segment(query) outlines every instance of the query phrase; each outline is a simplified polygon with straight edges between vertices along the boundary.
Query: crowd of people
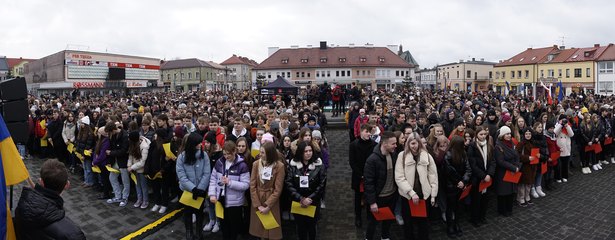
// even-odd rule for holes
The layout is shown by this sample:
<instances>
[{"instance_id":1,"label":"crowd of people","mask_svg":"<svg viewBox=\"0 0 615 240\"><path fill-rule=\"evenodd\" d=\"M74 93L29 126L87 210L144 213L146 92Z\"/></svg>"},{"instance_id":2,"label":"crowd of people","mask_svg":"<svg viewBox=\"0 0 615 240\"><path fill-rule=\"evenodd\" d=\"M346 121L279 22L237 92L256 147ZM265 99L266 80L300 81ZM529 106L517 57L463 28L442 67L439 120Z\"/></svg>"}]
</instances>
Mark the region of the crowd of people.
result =
<instances>
[{"instance_id":1,"label":"crowd of people","mask_svg":"<svg viewBox=\"0 0 615 240\"><path fill-rule=\"evenodd\" d=\"M327 173L331 161L326 134L328 122L323 109L332 105L332 116L345 115L350 143L348 160L352 173L351 189L354 193L355 226L363 228L362 212L366 211L365 239L374 239L376 227L381 224L381 239L390 239L389 227L395 222L402 225L406 239L429 239L429 215L437 215L446 225L447 235L452 238L462 236L459 213L467 207L472 225L479 226L486 223L486 210L492 194L497 196L497 212L504 217L512 215L513 205L528 207L534 204L533 199L546 197L547 192L568 181L572 156L579 156L583 175L615 162L610 146L613 130L612 106L615 99L589 94L572 94L561 101L545 102L522 95L502 95L491 92L475 93L408 90L389 91L360 89L353 84L349 89L334 86L316 87L296 96L264 96L249 92L228 92L146 93L126 96L85 94L31 96L30 139L25 145L29 154L42 158L56 157L73 173L83 178L81 186L101 192L99 199L107 204L144 209L162 214L177 206L183 207L186 239L204 239L204 232L222 232L223 239L237 239L240 234L249 238L282 239L281 221L294 221L298 239L317 239L317 223L325 204ZM203 200L202 204L192 205L181 199ZM263 219L273 219L277 226L270 225ZM393 217L385 216L391 210Z\"/></svg>"}]
</instances>

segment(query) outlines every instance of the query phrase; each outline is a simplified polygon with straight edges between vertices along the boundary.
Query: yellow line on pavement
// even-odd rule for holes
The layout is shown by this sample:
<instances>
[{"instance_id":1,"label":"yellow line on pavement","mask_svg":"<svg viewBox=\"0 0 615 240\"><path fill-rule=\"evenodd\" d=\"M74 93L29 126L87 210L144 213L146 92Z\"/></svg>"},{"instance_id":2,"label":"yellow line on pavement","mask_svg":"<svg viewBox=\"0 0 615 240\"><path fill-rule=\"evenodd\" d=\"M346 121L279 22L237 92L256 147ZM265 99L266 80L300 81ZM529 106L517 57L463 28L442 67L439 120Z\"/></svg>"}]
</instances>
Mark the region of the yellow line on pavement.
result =
<instances>
[{"instance_id":1,"label":"yellow line on pavement","mask_svg":"<svg viewBox=\"0 0 615 240\"><path fill-rule=\"evenodd\" d=\"M153 229L164 222L173 217L179 213L184 209L180 208L169 213L157 220L151 223L132 233L120 239L123 240L129 240L139 236L144 233Z\"/></svg>"}]
</instances>

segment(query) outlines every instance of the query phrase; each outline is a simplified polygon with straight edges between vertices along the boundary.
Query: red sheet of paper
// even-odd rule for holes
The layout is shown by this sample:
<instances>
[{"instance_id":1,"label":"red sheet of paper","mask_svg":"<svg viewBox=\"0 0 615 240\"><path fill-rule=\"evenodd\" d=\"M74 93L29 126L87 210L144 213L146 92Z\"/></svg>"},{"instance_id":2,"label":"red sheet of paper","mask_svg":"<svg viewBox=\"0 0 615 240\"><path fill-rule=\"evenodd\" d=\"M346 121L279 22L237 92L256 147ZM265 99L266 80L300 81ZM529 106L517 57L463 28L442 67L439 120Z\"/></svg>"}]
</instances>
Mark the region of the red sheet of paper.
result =
<instances>
[{"instance_id":1,"label":"red sheet of paper","mask_svg":"<svg viewBox=\"0 0 615 240\"><path fill-rule=\"evenodd\" d=\"M459 200L461 200L468 196L472 187L472 185L469 185L465 186L459 198Z\"/></svg>"},{"instance_id":2,"label":"red sheet of paper","mask_svg":"<svg viewBox=\"0 0 615 240\"><path fill-rule=\"evenodd\" d=\"M610 145L612 142L612 137L607 137L604 142L604 145Z\"/></svg>"},{"instance_id":3,"label":"red sheet of paper","mask_svg":"<svg viewBox=\"0 0 615 240\"><path fill-rule=\"evenodd\" d=\"M486 183L483 179L480 183L479 186L479 192L481 192L491 186L493 182L493 178L491 181L487 182Z\"/></svg>"},{"instance_id":4,"label":"red sheet of paper","mask_svg":"<svg viewBox=\"0 0 615 240\"><path fill-rule=\"evenodd\" d=\"M364 181L365 180L361 179L359 189L362 194L364 191Z\"/></svg>"},{"instance_id":5,"label":"red sheet of paper","mask_svg":"<svg viewBox=\"0 0 615 240\"><path fill-rule=\"evenodd\" d=\"M593 143L592 145L590 145L586 146L584 150L586 151L584 152L588 152L593 151L594 147Z\"/></svg>"},{"instance_id":6,"label":"red sheet of paper","mask_svg":"<svg viewBox=\"0 0 615 240\"><path fill-rule=\"evenodd\" d=\"M518 145L519 141L518 143L518 140L513 137L512 139L511 139L513 143L515 146Z\"/></svg>"},{"instance_id":7,"label":"red sheet of paper","mask_svg":"<svg viewBox=\"0 0 615 240\"><path fill-rule=\"evenodd\" d=\"M422 199L420 199L418 203L419 204L414 204L412 200L409 200L408 203L410 207L411 216L414 217L427 217L427 214L426 201Z\"/></svg>"},{"instance_id":8,"label":"red sheet of paper","mask_svg":"<svg viewBox=\"0 0 615 240\"><path fill-rule=\"evenodd\" d=\"M379 208L377 214L376 212L372 212L372 213L377 221L391 220L395 220L395 217L392 212L390 208L386 207L382 207L384 208Z\"/></svg>"},{"instance_id":9,"label":"red sheet of paper","mask_svg":"<svg viewBox=\"0 0 615 240\"><path fill-rule=\"evenodd\" d=\"M600 144L594 144L591 146L594 146L594 150L597 155L599 153L602 152L602 148Z\"/></svg>"},{"instance_id":10,"label":"red sheet of paper","mask_svg":"<svg viewBox=\"0 0 615 240\"><path fill-rule=\"evenodd\" d=\"M557 160L560 156L561 152L557 151L559 152L555 152L551 153L550 159L553 161L557 161Z\"/></svg>"},{"instance_id":11,"label":"red sheet of paper","mask_svg":"<svg viewBox=\"0 0 615 240\"><path fill-rule=\"evenodd\" d=\"M542 163L541 166L541 173L544 174L546 173L548 168L547 167L547 163L545 162L546 163Z\"/></svg>"},{"instance_id":12,"label":"red sheet of paper","mask_svg":"<svg viewBox=\"0 0 615 240\"><path fill-rule=\"evenodd\" d=\"M518 183L519 181L521 176L521 172L514 173L508 170L507 170L504 176L503 181L514 183Z\"/></svg>"},{"instance_id":13,"label":"red sheet of paper","mask_svg":"<svg viewBox=\"0 0 615 240\"><path fill-rule=\"evenodd\" d=\"M538 164L539 162L539 157L538 159L539 150L541 149L537 148L532 148L531 151L531 156L535 159L530 161L530 164Z\"/></svg>"}]
</instances>

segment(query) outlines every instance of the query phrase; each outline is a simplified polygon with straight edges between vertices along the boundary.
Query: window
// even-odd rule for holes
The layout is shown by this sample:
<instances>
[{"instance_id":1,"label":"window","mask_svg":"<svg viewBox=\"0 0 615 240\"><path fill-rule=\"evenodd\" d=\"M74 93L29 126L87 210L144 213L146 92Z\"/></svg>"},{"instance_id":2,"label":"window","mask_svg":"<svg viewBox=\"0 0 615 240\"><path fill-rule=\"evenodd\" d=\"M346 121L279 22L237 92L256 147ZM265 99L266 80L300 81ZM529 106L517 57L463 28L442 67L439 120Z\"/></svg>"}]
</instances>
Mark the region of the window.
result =
<instances>
[{"instance_id":1,"label":"window","mask_svg":"<svg viewBox=\"0 0 615 240\"><path fill-rule=\"evenodd\" d=\"M492 79L493 77L492 71L488 71L490 72L488 73L489 79Z\"/></svg>"},{"instance_id":2,"label":"window","mask_svg":"<svg viewBox=\"0 0 615 240\"><path fill-rule=\"evenodd\" d=\"M359 76L360 71L358 69L356 72L356 76Z\"/></svg>"},{"instance_id":3,"label":"window","mask_svg":"<svg viewBox=\"0 0 615 240\"><path fill-rule=\"evenodd\" d=\"M385 60L385 58L383 57L379 57L379 62L383 63Z\"/></svg>"},{"instance_id":4,"label":"window","mask_svg":"<svg viewBox=\"0 0 615 240\"><path fill-rule=\"evenodd\" d=\"M366 71L364 69L362 72L363 77L364 76L366 75ZM357 75L358 75L358 74L357 73Z\"/></svg>"},{"instance_id":5,"label":"window","mask_svg":"<svg viewBox=\"0 0 615 240\"><path fill-rule=\"evenodd\" d=\"M548 56L547 61L552 61L554 57L554 56L555 55L551 54L549 55Z\"/></svg>"},{"instance_id":6,"label":"window","mask_svg":"<svg viewBox=\"0 0 615 240\"><path fill-rule=\"evenodd\" d=\"M503 71L502 72L502 79L505 79L506 77L505 73L507 72Z\"/></svg>"},{"instance_id":7,"label":"window","mask_svg":"<svg viewBox=\"0 0 615 240\"><path fill-rule=\"evenodd\" d=\"M558 69L558 77L561 78L562 76L562 69Z\"/></svg>"},{"instance_id":8,"label":"window","mask_svg":"<svg viewBox=\"0 0 615 240\"><path fill-rule=\"evenodd\" d=\"M500 78L500 72L496 72L496 74L495 78L498 79Z\"/></svg>"},{"instance_id":9,"label":"window","mask_svg":"<svg viewBox=\"0 0 615 240\"><path fill-rule=\"evenodd\" d=\"M457 71L456 74L457 75L457 79L459 79L459 71Z\"/></svg>"},{"instance_id":10,"label":"window","mask_svg":"<svg viewBox=\"0 0 615 240\"><path fill-rule=\"evenodd\" d=\"M600 62L598 65L599 73L613 73L614 66L614 62Z\"/></svg>"},{"instance_id":11,"label":"window","mask_svg":"<svg viewBox=\"0 0 615 240\"><path fill-rule=\"evenodd\" d=\"M311 73L309 71L307 74L308 79L309 78L310 78Z\"/></svg>"},{"instance_id":12,"label":"window","mask_svg":"<svg viewBox=\"0 0 615 240\"><path fill-rule=\"evenodd\" d=\"M282 64L288 64L288 58L283 59L281 60Z\"/></svg>"},{"instance_id":13,"label":"window","mask_svg":"<svg viewBox=\"0 0 615 240\"><path fill-rule=\"evenodd\" d=\"M511 79L515 78L515 71L511 71Z\"/></svg>"},{"instance_id":14,"label":"window","mask_svg":"<svg viewBox=\"0 0 615 240\"><path fill-rule=\"evenodd\" d=\"M529 70L525 70L525 79L528 79L529 77Z\"/></svg>"},{"instance_id":15,"label":"window","mask_svg":"<svg viewBox=\"0 0 615 240\"><path fill-rule=\"evenodd\" d=\"M540 70L540 76L543 77L544 77L544 70Z\"/></svg>"},{"instance_id":16,"label":"window","mask_svg":"<svg viewBox=\"0 0 615 240\"><path fill-rule=\"evenodd\" d=\"M518 70L517 73L517 78L521 78L522 76L521 70Z\"/></svg>"},{"instance_id":17,"label":"window","mask_svg":"<svg viewBox=\"0 0 615 240\"><path fill-rule=\"evenodd\" d=\"M291 77L291 73L289 72L287 72L287 76L290 78Z\"/></svg>"},{"instance_id":18,"label":"window","mask_svg":"<svg viewBox=\"0 0 615 240\"><path fill-rule=\"evenodd\" d=\"M404 71L401 71L401 75L403 78L404 74Z\"/></svg>"},{"instance_id":19,"label":"window","mask_svg":"<svg viewBox=\"0 0 615 240\"><path fill-rule=\"evenodd\" d=\"M336 71L336 77L339 77L340 75L339 71Z\"/></svg>"},{"instance_id":20,"label":"window","mask_svg":"<svg viewBox=\"0 0 615 240\"><path fill-rule=\"evenodd\" d=\"M330 71L327 71L327 77L330 77Z\"/></svg>"},{"instance_id":21,"label":"window","mask_svg":"<svg viewBox=\"0 0 615 240\"><path fill-rule=\"evenodd\" d=\"M396 76L400 76L400 71L398 69L396 72Z\"/></svg>"},{"instance_id":22,"label":"window","mask_svg":"<svg viewBox=\"0 0 615 240\"><path fill-rule=\"evenodd\" d=\"M613 91L613 82L609 81L610 82L599 82L598 85L598 91L601 93L612 93Z\"/></svg>"},{"instance_id":23,"label":"window","mask_svg":"<svg viewBox=\"0 0 615 240\"><path fill-rule=\"evenodd\" d=\"M366 60L366 57L360 57L360 62L366 62L367 58Z\"/></svg>"},{"instance_id":24,"label":"window","mask_svg":"<svg viewBox=\"0 0 615 240\"><path fill-rule=\"evenodd\" d=\"M170 74L167 74L167 80L170 80Z\"/></svg>"},{"instance_id":25,"label":"window","mask_svg":"<svg viewBox=\"0 0 615 240\"><path fill-rule=\"evenodd\" d=\"M350 70L347 71L347 76L350 77L351 75L350 74Z\"/></svg>"},{"instance_id":26,"label":"window","mask_svg":"<svg viewBox=\"0 0 615 240\"><path fill-rule=\"evenodd\" d=\"M548 69L548 77L554 77L554 70L552 69Z\"/></svg>"},{"instance_id":27,"label":"window","mask_svg":"<svg viewBox=\"0 0 615 240\"><path fill-rule=\"evenodd\" d=\"M368 70L367 73L367 75L371 75L371 70Z\"/></svg>"},{"instance_id":28,"label":"window","mask_svg":"<svg viewBox=\"0 0 615 240\"><path fill-rule=\"evenodd\" d=\"M570 78L570 69L566 69L566 78Z\"/></svg>"},{"instance_id":29,"label":"window","mask_svg":"<svg viewBox=\"0 0 615 240\"><path fill-rule=\"evenodd\" d=\"M590 68L586 68L586 77L590 77L591 75L591 69Z\"/></svg>"},{"instance_id":30,"label":"window","mask_svg":"<svg viewBox=\"0 0 615 240\"><path fill-rule=\"evenodd\" d=\"M316 76L317 78L320 77L320 71L316 71Z\"/></svg>"},{"instance_id":31,"label":"window","mask_svg":"<svg viewBox=\"0 0 615 240\"><path fill-rule=\"evenodd\" d=\"M301 72L301 78L304 78L305 76L305 72Z\"/></svg>"},{"instance_id":32,"label":"window","mask_svg":"<svg viewBox=\"0 0 615 240\"><path fill-rule=\"evenodd\" d=\"M326 63L327 62L327 58L325 57L321 57L320 60L321 63Z\"/></svg>"},{"instance_id":33,"label":"window","mask_svg":"<svg viewBox=\"0 0 615 240\"><path fill-rule=\"evenodd\" d=\"M346 58L345 57L341 57L340 59L339 57L339 62L346 62Z\"/></svg>"},{"instance_id":34,"label":"window","mask_svg":"<svg viewBox=\"0 0 615 240\"><path fill-rule=\"evenodd\" d=\"M303 58L302 60L301 58L301 63L308 63L308 58Z\"/></svg>"},{"instance_id":35,"label":"window","mask_svg":"<svg viewBox=\"0 0 615 240\"><path fill-rule=\"evenodd\" d=\"M472 74L470 70L469 69L466 73L466 78L471 78L472 76Z\"/></svg>"},{"instance_id":36,"label":"window","mask_svg":"<svg viewBox=\"0 0 615 240\"><path fill-rule=\"evenodd\" d=\"M575 68L574 71L574 77L577 78L578 78L582 77L582 69L580 68Z\"/></svg>"},{"instance_id":37,"label":"window","mask_svg":"<svg viewBox=\"0 0 615 240\"><path fill-rule=\"evenodd\" d=\"M184 79L184 73L181 73L180 75L180 79Z\"/></svg>"},{"instance_id":38,"label":"window","mask_svg":"<svg viewBox=\"0 0 615 240\"><path fill-rule=\"evenodd\" d=\"M299 78L300 77L300 73L298 72L296 72L296 78Z\"/></svg>"},{"instance_id":39,"label":"window","mask_svg":"<svg viewBox=\"0 0 615 240\"><path fill-rule=\"evenodd\" d=\"M271 73L268 73L268 77L267 78L271 79Z\"/></svg>"},{"instance_id":40,"label":"window","mask_svg":"<svg viewBox=\"0 0 615 240\"><path fill-rule=\"evenodd\" d=\"M346 76L346 71L341 71L341 76L344 77Z\"/></svg>"}]
</instances>

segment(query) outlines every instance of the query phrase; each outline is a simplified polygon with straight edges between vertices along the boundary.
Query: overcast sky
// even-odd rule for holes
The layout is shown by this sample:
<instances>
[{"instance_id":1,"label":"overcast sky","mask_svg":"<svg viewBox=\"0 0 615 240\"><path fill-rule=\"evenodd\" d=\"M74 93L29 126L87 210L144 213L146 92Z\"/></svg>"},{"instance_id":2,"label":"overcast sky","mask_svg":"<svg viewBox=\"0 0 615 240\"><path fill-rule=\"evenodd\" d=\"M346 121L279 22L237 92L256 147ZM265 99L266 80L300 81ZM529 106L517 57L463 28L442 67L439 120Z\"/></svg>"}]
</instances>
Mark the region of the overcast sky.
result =
<instances>
[{"instance_id":1,"label":"overcast sky","mask_svg":"<svg viewBox=\"0 0 615 240\"><path fill-rule=\"evenodd\" d=\"M422 68L474 57L492 61L509 58L529 47L544 47L563 43L568 47L588 47L595 43L606 44L615 41L615 33L611 19L615 5L615 1L527 0L505 1L501 0L373 1L314 0L304 1L231 0L219 1L208 0L140 1L107 0L103 1L63 1L2 0L0 9L2 36L0 43L0 55L11 57L40 58L67 48L170 59L193 57L220 62L235 54L245 56L260 62L267 58L267 48L275 46L285 48L295 45L304 46L309 45L318 46L321 39L340 46L370 43L381 46L402 44L405 50L410 50Z\"/></svg>"}]
</instances>

